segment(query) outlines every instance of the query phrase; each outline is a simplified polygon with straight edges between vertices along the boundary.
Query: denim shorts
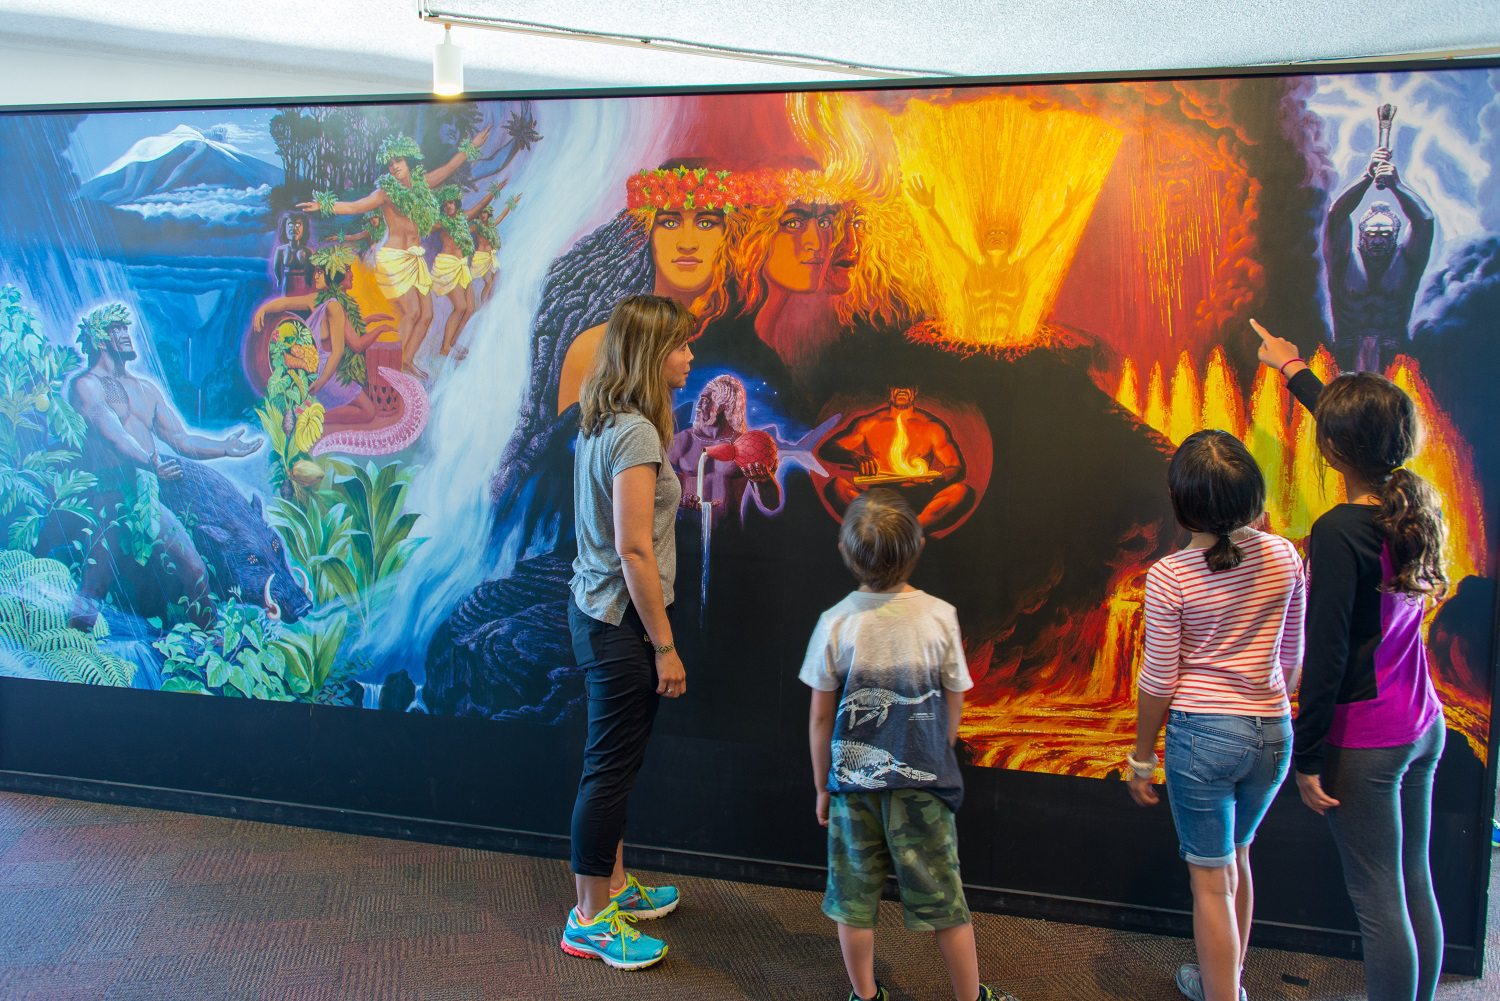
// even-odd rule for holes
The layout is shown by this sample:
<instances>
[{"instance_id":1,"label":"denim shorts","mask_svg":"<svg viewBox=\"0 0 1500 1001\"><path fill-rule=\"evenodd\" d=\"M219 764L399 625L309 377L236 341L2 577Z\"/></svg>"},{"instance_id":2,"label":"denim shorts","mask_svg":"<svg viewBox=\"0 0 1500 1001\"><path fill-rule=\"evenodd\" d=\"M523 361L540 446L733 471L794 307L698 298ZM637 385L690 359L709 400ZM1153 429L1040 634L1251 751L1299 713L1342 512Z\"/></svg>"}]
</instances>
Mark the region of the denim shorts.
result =
<instances>
[{"instance_id":1,"label":"denim shorts","mask_svg":"<svg viewBox=\"0 0 1500 1001\"><path fill-rule=\"evenodd\" d=\"M1173 710L1168 717L1165 744L1166 787L1184 861L1203 867L1224 867L1233 861L1236 849L1250 844L1258 827L1288 772L1292 751L1292 729L1289 715L1274 717L1187 713Z\"/></svg>"}]
</instances>

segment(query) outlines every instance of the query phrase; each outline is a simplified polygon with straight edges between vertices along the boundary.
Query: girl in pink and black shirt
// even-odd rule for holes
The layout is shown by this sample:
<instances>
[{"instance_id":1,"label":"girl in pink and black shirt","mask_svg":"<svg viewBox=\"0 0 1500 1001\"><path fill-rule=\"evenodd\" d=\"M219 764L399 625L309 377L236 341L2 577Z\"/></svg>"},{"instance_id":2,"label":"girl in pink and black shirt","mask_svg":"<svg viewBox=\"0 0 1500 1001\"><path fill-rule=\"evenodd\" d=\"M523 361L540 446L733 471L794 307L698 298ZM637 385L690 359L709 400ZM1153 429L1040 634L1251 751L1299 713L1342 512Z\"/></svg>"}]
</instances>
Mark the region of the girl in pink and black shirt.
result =
<instances>
[{"instance_id":1,"label":"girl in pink and black shirt","mask_svg":"<svg viewBox=\"0 0 1500 1001\"><path fill-rule=\"evenodd\" d=\"M1362 935L1369 1001L1432 1001L1440 969L1444 935L1432 884L1428 851L1434 774L1446 740L1442 707L1430 678L1421 628L1428 596L1440 596L1448 584L1440 561L1444 530L1440 505L1431 487L1404 466L1418 448L1420 433L1414 403L1400 388L1368 371L1339 376L1325 387L1300 358L1295 346L1251 322L1261 337L1260 360L1288 377L1289 389L1314 416L1320 453L1345 481L1348 500L1317 519L1308 541L1309 593L1305 671L1295 729L1295 768L1302 801L1328 819Z\"/></svg>"}]
</instances>

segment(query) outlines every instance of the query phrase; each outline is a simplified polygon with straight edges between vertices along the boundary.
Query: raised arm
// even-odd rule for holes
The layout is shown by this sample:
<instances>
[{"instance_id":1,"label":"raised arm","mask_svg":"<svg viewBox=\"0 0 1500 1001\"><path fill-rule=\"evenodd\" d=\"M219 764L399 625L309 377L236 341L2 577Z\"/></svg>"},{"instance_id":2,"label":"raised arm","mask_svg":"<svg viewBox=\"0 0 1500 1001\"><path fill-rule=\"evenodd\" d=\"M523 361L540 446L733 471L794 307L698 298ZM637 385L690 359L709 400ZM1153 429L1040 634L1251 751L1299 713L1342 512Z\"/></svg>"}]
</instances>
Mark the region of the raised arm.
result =
<instances>
[{"instance_id":1,"label":"raised arm","mask_svg":"<svg viewBox=\"0 0 1500 1001\"><path fill-rule=\"evenodd\" d=\"M460 166L469 160L469 154L465 145L460 142L460 148L446 163L426 173L425 178L428 185L434 189L440 185ZM472 148L482 148L491 131L490 127L486 127L472 139Z\"/></svg>"},{"instance_id":2,"label":"raised arm","mask_svg":"<svg viewBox=\"0 0 1500 1001\"><path fill-rule=\"evenodd\" d=\"M487 193L473 206L465 211L466 218L473 220L489 205L508 182L508 180L502 180L495 184L491 185Z\"/></svg>"},{"instance_id":3,"label":"raised arm","mask_svg":"<svg viewBox=\"0 0 1500 1001\"><path fill-rule=\"evenodd\" d=\"M296 205L299 210L311 213L321 213L335 215L360 215L383 206L386 201L384 193L377 188L373 193L355 201L335 201L325 210L323 205L316 201L301 202Z\"/></svg>"},{"instance_id":4,"label":"raised arm","mask_svg":"<svg viewBox=\"0 0 1500 1001\"><path fill-rule=\"evenodd\" d=\"M1363 198L1373 182L1373 174L1368 171L1338 196L1330 207L1324 234L1324 258L1329 274L1330 289L1341 289L1344 275L1347 270L1353 245L1353 212Z\"/></svg>"},{"instance_id":5,"label":"raised arm","mask_svg":"<svg viewBox=\"0 0 1500 1001\"><path fill-rule=\"evenodd\" d=\"M1378 171L1378 175L1386 177L1387 188L1392 192L1408 221L1409 235L1400 252L1410 265L1412 282L1417 283L1429 259L1435 235L1435 222L1433 212L1419 194L1402 183L1393 165L1387 165L1388 175Z\"/></svg>"}]
</instances>

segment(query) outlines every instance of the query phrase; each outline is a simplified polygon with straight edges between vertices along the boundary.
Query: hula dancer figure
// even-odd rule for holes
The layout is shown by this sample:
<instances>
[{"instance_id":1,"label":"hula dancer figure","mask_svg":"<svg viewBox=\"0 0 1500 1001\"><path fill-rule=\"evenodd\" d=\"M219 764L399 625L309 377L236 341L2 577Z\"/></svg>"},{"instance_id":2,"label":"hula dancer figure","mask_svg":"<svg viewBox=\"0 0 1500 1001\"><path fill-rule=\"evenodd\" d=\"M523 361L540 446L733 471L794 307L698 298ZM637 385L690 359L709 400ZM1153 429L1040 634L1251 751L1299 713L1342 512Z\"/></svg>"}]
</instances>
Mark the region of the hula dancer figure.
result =
<instances>
[{"instance_id":1,"label":"hula dancer figure","mask_svg":"<svg viewBox=\"0 0 1500 1001\"><path fill-rule=\"evenodd\" d=\"M377 340L378 332L367 331L361 308L346 287L354 257L351 251L342 247L328 247L313 253L315 291L306 295L269 300L257 309L252 322L257 331L263 328L267 315L283 311L311 311L308 324L316 338L319 360L318 372L307 393L320 399L327 409L323 419L324 434L347 428L365 427L377 421L377 407L368 392L368 368L364 352Z\"/></svg>"},{"instance_id":2,"label":"hula dancer figure","mask_svg":"<svg viewBox=\"0 0 1500 1001\"><path fill-rule=\"evenodd\" d=\"M447 358L460 333L477 308L471 286L475 277L470 258L475 253L476 239L471 227L472 220L480 211L488 206L504 185L503 181L490 187L490 191L474 206L465 212L462 206L462 190L455 184L445 185L436 195L442 211L438 219L438 229L442 242L442 249L435 259L433 269L433 292L447 298L452 308L445 325L440 355ZM461 349L457 358L462 359L465 353Z\"/></svg>"},{"instance_id":3,"label":"hula dancer figure","mask_svg":"<svg viewBox=\"0 0 1500 1001\"><path fill-rule=\"evenodd\" d=\"M479 297L479 304L488 303L497 285L498 269L496 258L501 241L498 232L498 226L518 204L521 196L516 194L510 198L498 219L494 217L492 208L486 202L477 207L477 215L471 209L469 225L475 239L475 248L471 265L473 281L477 282L488 276ZM502 182L491 192L498 195L498 190L506 182Z\"/></svg>"},{"instance_id":4,"label":"hula dancer figure","mask_svg":"<svg viewBox=\"0 0 1500 1001\"><path fill-rule=\"evenodd\" d=\"M457 152L444 164L428 172L418 163L424 156L416 141L405 135L390 136L381 145L376 156L389 172L379 179L377 190L356 201L339 201L329 192L315 193L314 200L296 206L305 211L319 211L324 215L359 215L377 209L382 212L388 235L384 246L377 252L375 270L382 292L400 305L399 327L403 346L403 367L422 378L426 375L413 365L413 358L433 319L431 296L432 280L421 241L438 224L439 206L433 192L464 162L478 159L490 131L488 126L472 139L461 141Z\"/></svg>"}]
</instances>

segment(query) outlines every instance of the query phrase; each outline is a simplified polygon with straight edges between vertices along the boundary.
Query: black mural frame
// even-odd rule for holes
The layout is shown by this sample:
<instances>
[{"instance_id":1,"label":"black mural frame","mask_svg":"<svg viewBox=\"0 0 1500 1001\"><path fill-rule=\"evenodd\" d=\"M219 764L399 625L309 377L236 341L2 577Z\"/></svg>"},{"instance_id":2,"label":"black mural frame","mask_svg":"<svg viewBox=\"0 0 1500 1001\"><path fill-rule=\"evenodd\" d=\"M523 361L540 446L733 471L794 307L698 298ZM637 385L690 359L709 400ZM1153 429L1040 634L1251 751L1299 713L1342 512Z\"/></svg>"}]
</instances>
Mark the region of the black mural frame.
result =
<instances>
[{"instance_id":1,"label":"black mural frame","mask_svg":"<svg viewBox=\"0 0 1500 1001\"><path fill-rule=\"evenodd\" d=\"M339 707L225 698L168 697L159 693L0 677L0 790L133 805L561 858L567 857L567 837L504 821L482 797L490 769L525 776L505 755L581 757L582 730L577 721L549 727ZM478 92L447 100L423 94L10 106L0 116L280 107L391 105L836 91L961 89L1024 84L1080 84L1500 68L1500 58L1343 62L1105 73L921 78L691 87L637 87ZM1073 789L1098 789L1097 780L966 767L969 809L960 813L960 840L982 801L1001 819L1024 810L1052 823L1048 837L1014 847L1053 856L1022 859L1030 870L1080 868L1079 849L1107 885L1154 889L1158 880L1187 885L1179 862L1165 846L1174 842L1169 813L1109 806L1100 829L1085 829ZM1500 693L1500 593L1497 588L1489 663L1491 722L1483 781L1468 830L1436 806L1464 795L1444 788L1440 769L1433 827L1472 845L1465 912L1473 933L1447 942L1444 970L1474 976L1483 974L1492 857L1485 819L1495 814L1500 736L1493 715ZM1111 898L1087 892L987 885L981 880L966 885L971 904L980 910L1191 937L1191 908L1130 903L1130 891ZM820 860L778 861L747 852L717 854L682 848L631 844L633 866L819 890L824 879ZM1303 808L1290 784L1279 793L1263 828L1256 856L1319 847L1301 866L1342 896L1338 862L1322 820ZM1344 927L1257 917L1253 940L1258 945L1358 959L1360 941L1347 912ZM647 765L639 785L641 798L690 813L685 803L722 795L707 772L669 787ZM380 763L354 762L352 752L374 749L408 768L405 799L376 796ZM786 828L806 811L803 795L790 805L779 802L780 789L766 786L740 791L766 807L768 828ZM469 758L448 788L421 769L428 757ZM125 761L111 755L118 746L158 747L153 761ZM806 767L800 728L791 743L800 795ZM651 758L675 757L686 738L653 741ZM996 859L975 860L965 852L965 875L991 872ZM1260 901L1282 892L1275 879L1265 880L1257 866ZM351 753L347 772L330 771L341 748ZM1294 894L1311 885L1294 876L1279 882ZM1488 568L1500 564L1499 537L1486 555ZM566 820L554 802L552 830L566 830ZM800 661L802 637L787 638L790 655ZM1485 510L1491 525L1500 524L1500 510ZM1444 859L1434 861L1441 890Z\"/></svg>"}]
</instances>

